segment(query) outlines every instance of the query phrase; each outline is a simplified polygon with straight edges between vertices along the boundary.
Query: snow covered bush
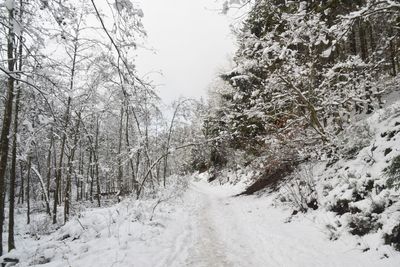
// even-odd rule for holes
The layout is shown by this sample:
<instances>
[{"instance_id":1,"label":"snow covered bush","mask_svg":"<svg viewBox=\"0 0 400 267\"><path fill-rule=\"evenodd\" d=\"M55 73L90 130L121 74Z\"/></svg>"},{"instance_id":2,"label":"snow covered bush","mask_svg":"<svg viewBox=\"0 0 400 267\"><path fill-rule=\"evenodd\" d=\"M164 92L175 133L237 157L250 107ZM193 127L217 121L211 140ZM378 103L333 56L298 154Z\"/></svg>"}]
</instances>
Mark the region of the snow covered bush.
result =
<instances>
[{"instance_id":1,"label":"snow covered bush","mask_svg":"<svg viewBox=\"0 0 400 267\"><path fill-rule=\"evenodd\" d=\"M384 238L385 244L391 245L395 247L396 250L400 251L400 223L391 229L390 233L386 233L384 234Z\"/></svg>"},{"instance_id":2,"label":"snow covered bush","mask_svg":"<svg viewBox=\"0 0 400 267\"><path fill-rule=\"evenodd\" d=\"M314 210L318 209L318 194L315 187L315 183L313 171L312 166L304 164L304 165L296 169L293 174L288 177L290 177L284 185L283 187L286 191L287 197L297 211L306 212L309 208Z\"/></svg>"},{"instance_id":3,"label":"snow covered bush","mask_svg":"<svg viewBox=\"0 0 400 267\"><path fill-rule=\"evenodd\" d=\"M338 140L340 149L340 153L344 158L349 159L354 159L361 150L365 147L369 146L371 141L372 134L369 125L365 122L350 126L344 134L339 135Z\"/></svg>"},{"instance_id":4,"label":"snow covered bush","mask_svg":"<svg viewBox=\"0 0 400 267\"><path fill-rule=\"evenodd\" d=\"M47 235L53 232L54 232L56 226L52 225L51 218L45 214L40 214L33 217L28 227L29 234L32 236L39 237L43 235Z\"/></svg>"},{"instance_id":5,"label":"snow covered bush","mask_svg":"<svg viewBox=\"0 0 400 267\"><path fill-rule=\"evenodd\" d=\"M384 172L385 174L388 178L386 183L389 188L394 188L399 189L400 185L400 155L393 158L390 165L386 168Z\"/></svg>"},{"instance_id":6,"label":"snow covered bush","mask_svg":"<svg viewBox=\"0 0 400 267\"><path fill-rule=\"evenodd\" d=\"M379 222L379 218L380 217L375 214L356 214L352 216L351 215L349 224L350 232L354 235L363 236L369 233L376 231L380 228L382 227L382 223Z\"/></svg>"}]
</instances>

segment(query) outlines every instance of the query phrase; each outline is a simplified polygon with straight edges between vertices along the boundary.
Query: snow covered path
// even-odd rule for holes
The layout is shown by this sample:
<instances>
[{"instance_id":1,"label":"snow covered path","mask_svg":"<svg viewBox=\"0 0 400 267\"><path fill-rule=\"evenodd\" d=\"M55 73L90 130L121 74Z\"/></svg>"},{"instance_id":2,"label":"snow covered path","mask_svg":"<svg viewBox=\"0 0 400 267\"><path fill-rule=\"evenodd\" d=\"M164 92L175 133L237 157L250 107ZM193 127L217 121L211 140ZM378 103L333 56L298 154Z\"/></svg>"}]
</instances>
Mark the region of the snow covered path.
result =
<instances>
[{"instance_id":1,"label":"snow covered path","mask_svg":"<svg viewBox=\"0 0 400 267\"><path fill-rule=\"evenodd\" d=\"M326 214L321 211L298 215L288 223L291 211L272 206L273 197L264 196L259 198L251 196L241 197L230 197L241 190L230 186L212 186L205 182L192 182L186 192L181 195L185 188L170 187L179 197L163 201L151 215L158 199L142 202L128 199L112 207L89 210L78 219L72 220L58 231L50 235L45 235L38 239L24 236L17 239L20 250L16 252L21 258L21 266L33 266L37 265L49 267L79 266L98 267L228 267L337 267L357 267L400 266L400 254L387 246L380 246L378 250L368 245L377 242L367 237L359 238L343 233L338 241L329 241L327 225L333 223L334 216ZM69 238L61 238L67 234Z\"/></svg>"},{"instance_id":2,"label":"snow covered path","mask_svg":"<svg viewBox=\"0 0 400 267\"><path fill-rule=\"evenodd\" d=\"M186 224L181 230L181 235L186 237L176 243L172 250L181 252L180 258L171 252L167 260L160 262L158 266L192 266L196 267L251 266L337 266L398 266L398 254L391 259L379 259L379 253L362 253L363 247L357 246L351 238L348 243L341 240L335 242L328 240L326 229L319 229L316 223L311 220L304 219L285 224L285 221L291 212L273 208L266 202L266 198L240 197L233 198L217 188L213 188L203 183L192 183L185 197L185 206L192 211Z\"/></svg>"}]
</instances>

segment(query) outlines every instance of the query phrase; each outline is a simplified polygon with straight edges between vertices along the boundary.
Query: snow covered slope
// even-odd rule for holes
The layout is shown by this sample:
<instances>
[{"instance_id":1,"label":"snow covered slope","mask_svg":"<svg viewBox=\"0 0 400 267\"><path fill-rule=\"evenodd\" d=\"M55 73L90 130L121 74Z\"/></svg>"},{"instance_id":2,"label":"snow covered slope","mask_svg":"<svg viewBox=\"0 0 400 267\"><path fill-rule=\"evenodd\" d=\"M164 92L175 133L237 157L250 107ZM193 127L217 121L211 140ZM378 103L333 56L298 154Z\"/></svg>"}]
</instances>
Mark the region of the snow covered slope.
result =
<instances>
[{"instance_id":1,"label":"snow covered slope","mask_svg":"<svg viewBox=\"0 0 400 267\"><path fill-rule=\"evenodd\" d=\"M326 217L325 227L329 229L332 240L341 240L341 236L351 233L358 241L358 246L366 251L380 251L381 258L389 258L399 254L393 248L400 250L400 130L400 102L395 102L386 108L376 111L372 115L357 122L340 135L336 143L337 149L336 154L341 157L331 158L318 162L303 164L288 178L292 181L282 185L278 199L291 205L294 209L299 210L312 198L316 199L318 208L317 213L324 214L316 217Z\"/></svg>"}]
</instances>

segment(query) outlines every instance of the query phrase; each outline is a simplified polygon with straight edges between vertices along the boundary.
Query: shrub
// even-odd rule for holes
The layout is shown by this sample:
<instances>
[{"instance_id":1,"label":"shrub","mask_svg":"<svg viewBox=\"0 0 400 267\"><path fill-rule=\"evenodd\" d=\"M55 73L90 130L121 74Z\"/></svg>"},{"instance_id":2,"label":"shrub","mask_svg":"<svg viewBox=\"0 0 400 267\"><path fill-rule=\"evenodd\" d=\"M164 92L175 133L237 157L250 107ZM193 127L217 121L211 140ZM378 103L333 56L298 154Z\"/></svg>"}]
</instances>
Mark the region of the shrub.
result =
<instances>
[{"instance_id":1,"label":"shrub","mask_svg":"<svg viewBox=\"0 0 400 267\"><path fill-rule=\"evenodd\" d=\"M371 214L359 214L352 217L351 216L351 220L349 224L350 232L354 235L363 236L371 232L373 232L377 230L382 227L382 225L378 220L376 216L372 216Z\"/></svg>"},{"instance_id":2,"label":"shrub","mask_svg":"<svg viewBox=\"0 0 400 267\"><path fill-rule=\"evenodd\" d=\"M392 159L391 163L384 171L385 175L388 177L387 184L388 187L391 188L399 189L400 185L400 155Z\"/></svg>"},{"instance_id":3,"label":"shrub","mask_svg":"<svg viewBox=\"0 0 400 267\"><path fill-rule=\"evenodd\" d=\"M392 245L396 250L400 251L400 224L399 224L393 228L391 232L392 233L388 233L384 234L384 238L385 244L390 245Z\"/></svg>"},{"instance_id":4,"label":"shrub","mask_svg":"<svg viewBox=\"0 0 400 267\"><path fill-rule=\"evenodd\" d=\"M384 212L386 207L386 203L382 201L380 202L373 202L372 205L371 212L373 213L380 214Z\"/></svg>"},{"instance_id":5,"label":"shrub","mask_svg":"<svg viewBox=\"0 0 400 267\"><path fill-rule=\"evenodd\" d=\"M354 159L359 153L362 149L370 145L371 135L372 137L372 130L367 123L364 123L359 125L355 125L354 127L349 129L343 137L343 141L340 147L342 154L345 159Z\"/></svg>"},{"instance_id":6,"label":"shrub","mask_svg":"<svg viewBox=\"0 0 400 267\"><path fill-rule=\"evenodd\" d=\"M350 211L349 203L350 201L346 199L339 199L335 204L331 206L330 210L337 213L337 214L342 215Z\"/></svg>"},{"instance_id":7,"label":"shrub","mask_svg":"<svg viewBox=\"0 0 400 267\"><path fill-rule=\"evenodd\" d=\"M292 179L288 183L285 187L287 191L289 199L298 210L302 212L306 212L309 208L315 210L319 208L317 191L316 191L313 171L311 166L304 166L295 172Z\"/></svg>"},{"instance_id":8,"label":"shrub","mask_svg":"<svg viewBox=\"0 0 400 267\"><path fill-rule=\"evenodd\" d=\"M51 222L51 221L50 217L45 215L46 216L39 216L32 218L31 222L29 225L28 230L30 235L32 236L36 236L47 235L53 232L55 227Z\"/></svg>"}]
</instances>

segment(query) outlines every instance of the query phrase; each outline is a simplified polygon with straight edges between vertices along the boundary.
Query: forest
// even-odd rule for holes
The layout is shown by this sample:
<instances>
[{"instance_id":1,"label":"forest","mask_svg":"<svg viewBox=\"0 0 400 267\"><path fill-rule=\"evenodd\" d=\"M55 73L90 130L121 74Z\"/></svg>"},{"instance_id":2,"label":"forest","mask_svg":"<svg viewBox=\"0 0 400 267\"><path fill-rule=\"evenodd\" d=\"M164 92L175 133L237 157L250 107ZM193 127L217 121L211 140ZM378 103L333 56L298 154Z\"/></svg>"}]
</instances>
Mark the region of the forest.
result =
<instances>
[{"instance_id":1,"label":"forest","mask_svg":"<svg viewBox=\"0 0 400 267\"><path fill-rule=\"evenodd\" d=\"M0 253L3 266L28 266L45 264L49 266L396 266L400 261L400 145L397 139L400 132L400 2L396 0L240 0L220 1L220 16L226 16L237 10L246 10L231 26L238 47L230 63L210 81L207 101L182 97L167 106L158 95L157 86L137 71L136 55L147 35L143 21L145 14L138 3L128 0L103 1L87 0L5 0L0 3L0 81L3 98L0 102L1 123L0 153ZM316 246L300 251L302 234ZM277 238L270 234L272 228L287 229ZM282 251L290 250L294 243L293 257L285 258ZM307 218L323 231L312 231ZM266 236L249 242L245 236ZM313 256L319 246L326 253ZM248 259L253 254L262 255L260 259ZM105 259L95 262L101 254Z\"/></svg>"}]
</instances>

